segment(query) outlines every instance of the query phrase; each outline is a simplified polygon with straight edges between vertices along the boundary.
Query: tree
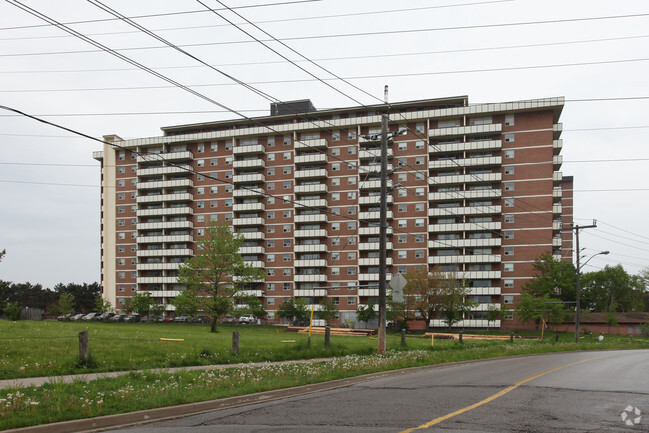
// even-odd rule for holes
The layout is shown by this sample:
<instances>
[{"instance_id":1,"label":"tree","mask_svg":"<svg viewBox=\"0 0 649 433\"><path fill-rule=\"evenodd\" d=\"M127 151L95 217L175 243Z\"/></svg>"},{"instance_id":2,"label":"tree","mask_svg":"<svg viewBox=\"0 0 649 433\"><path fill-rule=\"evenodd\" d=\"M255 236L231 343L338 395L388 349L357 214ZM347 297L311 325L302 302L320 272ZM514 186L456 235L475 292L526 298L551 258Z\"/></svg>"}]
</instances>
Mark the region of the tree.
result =
<instances>
[{"instance_id":1,"label":"tree","mask_svg":"<svg viewBox=\"0 0 649 433\"><path fill-rule=\"evenodd\" d=\"M64 293L72 296L75 301L75 311L88 312L92 311L95 306L97 296L100 295L100 285L96 281L90 284L86 283L80 284L74 283L70 283L66 285L60 283L55 286L54 290L59 296Z\"/></svg>"},{"instance_id":2,"label":"tree","mask_svg":"<svg viewBox=\"0 0 649 433\"><path fill-rule=\"evenodd\" d=\"M574 301L576 298L576 270L572 263L554 259L550 252L545 252L535 260L533 268L536 273L533 278L523 285L523 291L538 297L543 297L547 295L551 297L557 297L564 301Z\"/></svg>"},{"instance_id":3,"label":"tree","mask_svg":"<svg viewBox=\"0 0 649 433\"><path fill-rule=\"evenodd\" d=\"M251 295L247 295L243 296L236 296L236 302L238 307L236 310L237 314L252 314L259 318L265 318L267 314L265 309L261 301L258 297Z\"/></svg>"},{"instance_id":4,"label":"tree","mask_svg":"<svg viewBox=\"0 0 649 433\"><path fill-rule=\"evenodd\" d=\"M521 322L526 323L533 321L538 326L543 319L546 323L559 324L564 321L565 311L562 302L547 295L543 297L535 297L528 293L524 293L516 305L516 316Z\"/></svg>"},{"instance_id":5,"label":"tree","mask_svg":"<svg viewBox=\"0 0 649 433\"><path fill-rule=\"evenodd\" d=\"M283 302L276 312L277 316L290 321L294 324L299 323L306 319L309 314L307 307L307 302L302 298L289 297L291 298L284 298Z\"/></svg>"},{"instance_id":6,"label":"tree","mask_svg":"<svg viewBox=\"0 0 649 433\"><path fill-rule=\"evenodd\" d=\"M6 249L3 249L0 253L0 263L6 254Z\"/></svg>"},{"instance_id":7,"label":"tree","mask_svg":"<svg viewBox=\"0 0 649 433\"><path fill-rule=\"evenodd\" d=\"M49 315L64 315L62 316L70 315L74 310L74 298L70 295L64 293L59 296L58 304L52 304L49 310Z\"/></svg>"},{"instance_id":8,"label":"tree","mask_svg":"<svg viewBox=\"0 0 649 433\"><path fill-rule=\"evenodd\" d=\"M187 285L187 290L192 290L200 297L203 311L211 317L211 332L216 332L216 324L218 319L233 310L233 299L239 288L255 280L263 279L265 275L261 269L255 268L245 263L238 251L244 241L243 235L233 233L229 225L225 224L212 225L205 231L205 236L197 241L198 250L195 256L186 260L179 268L178 283Z\"/></svg>"},{"instance_id":9,"label":"tree","mask_svg":"<svg viewBox=\"0 0 649 433\"><path fill-rule=\"evenodd\" d=\"M406 309L416 311L428 324L433 318L441 316L450 329L455 324L462 320L465 314L469 312L476 303L467 299L471 289L462 286L461 282L448 273L440 271L436 266L429 270L423 267L405 275L408 282L404 290Z\"/></svg>"},{"instance_id":10,"label":"tree","mask_svg":"<svg viewBox=\"0 0 649 433\"><path fill-rule=\"evenodd\" d=\"M113 308L111 303L109 300L105 299L100 295L98 295L95 299L95 310L101 313L104 313L111 312Z\"/></svg>"},{"instance_id":11,"label":"tree","mask_svg":"<svg viewBox=\"0 0 649 433\"><path fill-rule=\"evenodd\" d=\"M374 309L374 304L370 303L364 306L359 306L357 310L357 320L364 322L366 327L368 326L368 322L377 318L379 314ZM387 310L386 312L386 320L387 318Z\"/></svg>"},{"instance_id":12,"label":"tree","mask_svg":"<svg viewBox=\"0 0 649 433\"><path fill-rule=\"evenodd\" d=\"M606 265L604 269L598 271L586 273L581 277L582 285L583 307L591 311L600 312L629 312L644 311L644 305L643 299L645 286L641 276L637 276L629 275L621 265L611 266Z\"/></svg>"},{"instance_id":13,"label":"tree","mask_svg":"<svg viewBox=\"0 0 649 433\"><path fill-rule=\"evenodd\" d=\"M9 303L5 306L4 311L7 316L9 320L14 321L20 320L21 314L23 308L20 306L18 302L11 302L13 303Z\"/></svg>"},{"instance_id":14,"label":"tree","mask_svg":"<svg viewBox=\"0 0 649 433\"><path fill-rule=\"evenodd\" d=\"M152 300L149 292L143 291L139 291L131 298L130 307L132 311L139 315L144 316L149 314L151 308Z\"/></svg>"},{"instance_id":15,"label":"tree","mask_svg":"<svg viewBox=\"0 0 649 433\"><path fill-rule=\"evenodd\" d=\"M188 290L184 290L172 300L172 303L175 307L175 315L185 315L191 317L195 317L199 315L200 311L200 299L194 291Z\"/></svg>"},{"instance_id":16,"label":"tree","mask_svg":"<svg viewBox=\"0 0 649 433\"><path fill-rule=\"evenodd\" d=\"M487 318L488 328L490 323L498 320L502 320L509 309L506 305L494 304L490 304L488 308Z\"/></svg>"},{"instance_id":17,"label":"tree","mask_svg":"<svg viewBox=\"0 0 649 433\"><path fill-rule=\"evenodd\" d=\"M321 299L319 304L321 308L317 312L317 317L326 321L327 323L337 318L338 314L338 310L335 305L332 299L325 296Z\"/></svg>"},{"instance_id":18,"label":"tree","mask_svg":"<svg viewBox=\"0 0 649 433\"><path fill-rule=\"evenodd\" d=\"M150 305L150 307L149 312L151 317L157 319L163 316L166 309L164 304L158 303L154 303Z\"/></svg>"}]
</instances>

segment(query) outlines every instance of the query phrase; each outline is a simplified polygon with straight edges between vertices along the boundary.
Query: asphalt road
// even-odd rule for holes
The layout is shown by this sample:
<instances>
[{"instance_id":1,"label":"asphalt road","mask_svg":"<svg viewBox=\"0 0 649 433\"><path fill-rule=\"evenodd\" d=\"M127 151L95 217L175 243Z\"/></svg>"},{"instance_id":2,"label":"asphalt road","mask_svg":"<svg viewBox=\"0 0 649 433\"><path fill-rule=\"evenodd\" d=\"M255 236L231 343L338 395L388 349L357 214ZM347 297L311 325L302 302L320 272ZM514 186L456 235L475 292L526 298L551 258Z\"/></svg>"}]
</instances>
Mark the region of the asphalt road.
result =
<instances>
[{"instance_id":1,"label":"asphalt road","mask_svg":"<svg viewBox=\"0 0 649 433\"><path fill-rule=\"evenodd\" d=\"M436 367L373 380L338 389L216 411L120 430L125 433L284 432L433 432L588 432L592 431L625 432L649 432L649 350L562 353L498 359ZM634 409L625 418L631 425L625 423L621 415L629 405Z\"/></svg>"}]
</instances>

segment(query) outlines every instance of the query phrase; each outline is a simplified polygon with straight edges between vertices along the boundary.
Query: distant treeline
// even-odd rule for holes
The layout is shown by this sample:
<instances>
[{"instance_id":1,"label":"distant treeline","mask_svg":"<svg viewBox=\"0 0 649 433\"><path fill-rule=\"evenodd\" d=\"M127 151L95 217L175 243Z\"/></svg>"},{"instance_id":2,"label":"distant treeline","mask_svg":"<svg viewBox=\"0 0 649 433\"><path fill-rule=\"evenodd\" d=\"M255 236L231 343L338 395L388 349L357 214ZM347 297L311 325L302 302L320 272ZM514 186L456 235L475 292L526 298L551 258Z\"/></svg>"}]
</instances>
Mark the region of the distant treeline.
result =
<instances>
[{"instance_id":1,"label":"distant treeline","mask_svg":"<svg viewBox=\"0 0 649 433\"><path fill-rule=\"evenodd\" d=\"M53 312L57 311L58 303L60 298L63 294L71 296L74 300L73 311L82 312L89 312L95 309L97 296L100 295L100 286L98 282L80 284L74 283L65 284L61 283L57 284L53 289L45 288L40 284L22 283L14 283L0 280L0 316L3 312L7 305L16 304L21 307L37 308L49 312Z\"/></svg>"}]
</instances>

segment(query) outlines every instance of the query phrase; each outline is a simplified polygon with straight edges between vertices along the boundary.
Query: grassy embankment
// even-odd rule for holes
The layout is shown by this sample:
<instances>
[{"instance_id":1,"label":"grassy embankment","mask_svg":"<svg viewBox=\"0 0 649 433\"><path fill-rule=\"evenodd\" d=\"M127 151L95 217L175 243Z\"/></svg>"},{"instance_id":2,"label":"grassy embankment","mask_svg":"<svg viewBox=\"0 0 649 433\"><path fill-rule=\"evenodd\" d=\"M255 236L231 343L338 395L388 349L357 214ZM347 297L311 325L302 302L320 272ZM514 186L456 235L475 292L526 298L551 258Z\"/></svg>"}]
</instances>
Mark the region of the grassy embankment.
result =
<instances>
[{"instance_id":1,"label":"grassy embankment","mask_svg":"<svg viewBox=\"0 0 649 433\"><path fill-rule=\"evenodd\" d=\"M288 334L269 327L238 327L222 326L218 334L209 334L207 325L71 323L47 322L0 322L0 379L23 377L151 368L334 357L334 360L302 365L273 365L174 373L131 373L117 378L67 384L55 383L36 388L0 390L0 429L5 429L72 419L84 418L226 397L323 381L392 369L509 355L590 349L633 348L649 348L649 339L636 338L631 344L628 337L607 336L604 342L586 338L578 345L572 344L573 334L562 334L558 342L550 340L480 341L467 341L463 344L448 340L436 340L433 348L430 339L414 336L408 338L406 348L401 348L399 335L389 335L387 345L389 354L376 357L376 339L360 337L332 337L332 345L325 350L323 336L313 335L310 347L306 343L307 335ZM77 333L84 330L89 330L90 352L96 368L77 368ZM231 354L232 333L235 329L240 332L240 354ZM186 340L182 342L161 342L159 337ZM281 342L295 339L295 343Z\"/></svg>"}]
</instances>

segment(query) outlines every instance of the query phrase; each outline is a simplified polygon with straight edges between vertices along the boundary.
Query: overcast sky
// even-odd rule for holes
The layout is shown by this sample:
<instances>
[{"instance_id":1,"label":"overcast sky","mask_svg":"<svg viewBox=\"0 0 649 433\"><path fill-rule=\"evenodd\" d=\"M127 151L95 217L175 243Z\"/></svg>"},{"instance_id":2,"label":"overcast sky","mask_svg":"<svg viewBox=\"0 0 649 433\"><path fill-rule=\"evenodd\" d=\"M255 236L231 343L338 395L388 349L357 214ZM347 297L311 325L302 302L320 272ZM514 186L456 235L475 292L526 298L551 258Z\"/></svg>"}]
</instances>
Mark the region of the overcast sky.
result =
<instances>
[{"instance_id":1,"label":"overcast sky","mask_svg":"<svg viewBox=\"0 0 649 433\"><path fill-rule=\"evenodd\" d=\"M204 7L223 8L217 1L105 0L103 4L177 45L211 66L258 88L276 100L310 99L319 109L378 103L387 83L391 102L468 95L471 104L565 96L562 174L575 176L575 223L587 226L595 218L599 227L581 232L582 254L589 256L606 249L612 253L591 259L584 272L620 263L633 274L648 266L649 232L647 228L649 147L647 143L649 96L649 3L645 0L598 1L594 0L448 0L372 1L227 0L225 4L298 52L365 91L334 79L328 81L337 91L316 80L226 22L226 18L259 39L270 39L229 11L210 12ZM97 138L114 133L126 139L162 135L159 127L239 117L121 60L7 2L0 2L0 103ZM91 282L100 280L100 168L92 155L102 144L0 109L0 248L8 251L0 267L0 279L53 286L59 282ZM251 116L268 115L270 102L214 70L170 48L85 0L26 1L22 3L90 38L226 106ZM333 78L276 42L267 44L320 78Z\"/></svg>"}]
</instances>

